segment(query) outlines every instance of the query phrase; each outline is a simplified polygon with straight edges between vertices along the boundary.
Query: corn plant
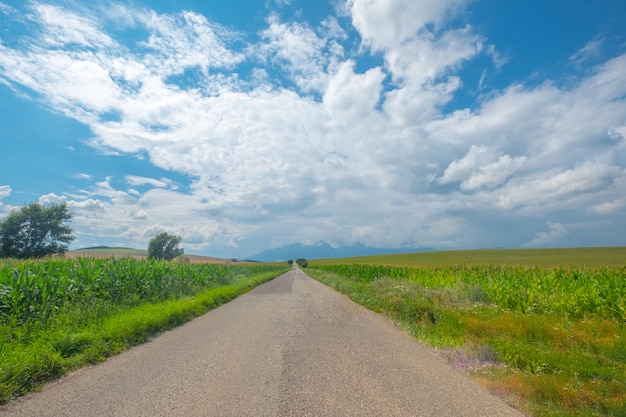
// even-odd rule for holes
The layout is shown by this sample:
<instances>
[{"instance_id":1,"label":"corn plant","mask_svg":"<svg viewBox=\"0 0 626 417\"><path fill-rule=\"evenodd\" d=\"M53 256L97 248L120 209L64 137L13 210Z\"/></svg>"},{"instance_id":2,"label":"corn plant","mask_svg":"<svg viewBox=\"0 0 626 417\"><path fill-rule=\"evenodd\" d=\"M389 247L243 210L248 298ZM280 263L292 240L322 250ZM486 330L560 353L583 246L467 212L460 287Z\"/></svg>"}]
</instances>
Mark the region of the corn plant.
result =
<instances>
[{"instance_id":1,"label":"corn plant","mask_svg":"<svg viewBox=\"0 0 626 417\"><path fill-rule=\"evenodd\" d=\"M457 293L461 288L471 289L472 294L479 294L483 301L495 304L503 308L524 313L557 313L575 317L582 317L586 314L597 314L602 317L626 320L626 267L604 267L559 269L513 266L457 266L435 267L414 267L379 265L324 265L316 268L335 273L362 283L371 283L380 279L401 280L416 283L426 289L454 289Z\"/></svg>"},{"instance_id":2,"label":"corn plant","mask_svg":"<svg viewBox=\"0 0 626 417\"><path fill-rule=\"evenodd\" d=\"M228 284L239 278L276 270L275 266L260 265L180 264L153 260L80 258L76 260L64 260L52 259L41 261L7 262L0 265L0 318L5 323L12 322L19 324L28 321L46 320L67 305L85 303L109 303L122 306L138 305L144 302L155 302L192 295L201 290Z\"/></svg>"}]
</instances>

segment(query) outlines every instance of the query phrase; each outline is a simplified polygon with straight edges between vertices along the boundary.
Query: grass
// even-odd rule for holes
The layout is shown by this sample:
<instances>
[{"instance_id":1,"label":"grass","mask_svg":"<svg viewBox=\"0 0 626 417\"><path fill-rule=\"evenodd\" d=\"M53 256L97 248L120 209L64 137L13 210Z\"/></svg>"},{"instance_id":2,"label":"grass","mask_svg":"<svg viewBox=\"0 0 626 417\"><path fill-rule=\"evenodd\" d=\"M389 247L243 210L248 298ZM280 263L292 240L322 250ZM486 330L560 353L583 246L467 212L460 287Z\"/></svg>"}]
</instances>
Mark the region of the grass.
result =
<instances>
[{"instance_id":1,"label":"grass","mask_svg":"<svg viewBox=\"0 0 626 417\"><path fill-rule=\"evenodd\" d=\"M499 250L470 256L474 251L439 253L442 265L425 265L418 262L434 262L434 258L423 254L367 258L368 264L358 265L341 264L345 260L331 260L341 265L331 265L331 261L312 261L307 273L369 308L386 315L417 339L431 344L459 370L470 374L485 386L528 414L540 417L605 416L626 416L626 275L623 248L617 248L600 257L597 250L576 250L520 251L506 251L497 264L486 264ZM578 263L581 256L588 256L595 262L602 258L602 265L583 266ZM406 266L390 266L389 258L401 261ZM576 259L575 265L566 264L568 259ZM385 258L386 265L375 264ZM540 267L533 263L540 258ZM554 264L548 261L554 255Z\"/></svg>"},{"instance_id":2,"label":"grass","mask_svg":"<svg viewBox=\"0 0 626 417\"><path fill-rule=\"evenodd\" d=\"M243 266L178 264L163 262L127 259L95 259L31 261L27 262L7 260L0 267L0 405L40 386L44 383L78 367L99 362L132 346L142 343L155 334L172 328L188 321L287 271L287 265L274 266L260 265Z\"/></svg>"}]
</instances>

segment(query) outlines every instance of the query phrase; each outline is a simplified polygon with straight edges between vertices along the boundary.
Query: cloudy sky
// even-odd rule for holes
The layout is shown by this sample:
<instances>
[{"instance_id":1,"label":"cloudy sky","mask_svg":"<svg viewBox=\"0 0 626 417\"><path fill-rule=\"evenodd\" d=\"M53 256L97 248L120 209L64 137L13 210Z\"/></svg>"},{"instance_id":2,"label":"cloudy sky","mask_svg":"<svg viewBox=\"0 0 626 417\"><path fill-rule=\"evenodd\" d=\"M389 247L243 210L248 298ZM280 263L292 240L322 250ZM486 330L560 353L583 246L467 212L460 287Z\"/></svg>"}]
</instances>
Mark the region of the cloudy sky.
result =
<instances>
[{"instance_id":1,"label":"cloudy sky","mask_svg":"<svg viewBox=\"0 0 626 417\"><path fill-rule=\"evenodd\" d=\"M34 202L66 202L74 217L75 248L99 245L147 247L147 241L162 230L182 236L186 252L238 258L296 242L309 244L322 240L338 245L361 244L374 247L428 247L442 249L502 247L626 246L626 3L622 0L318 0L228 0L36 1L0 0L0 218L17 206Z\"/></svg>"}]
</instances>

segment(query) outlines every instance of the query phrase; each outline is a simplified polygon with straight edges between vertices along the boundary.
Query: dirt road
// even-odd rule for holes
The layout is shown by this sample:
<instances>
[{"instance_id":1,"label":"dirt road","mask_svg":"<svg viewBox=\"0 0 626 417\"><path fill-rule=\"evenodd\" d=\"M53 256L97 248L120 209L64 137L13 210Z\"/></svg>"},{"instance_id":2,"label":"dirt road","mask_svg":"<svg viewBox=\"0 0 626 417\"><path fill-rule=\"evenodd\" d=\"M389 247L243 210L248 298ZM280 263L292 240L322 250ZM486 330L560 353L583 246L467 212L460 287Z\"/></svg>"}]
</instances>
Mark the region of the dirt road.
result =
<instances>
[{"instance_id":1,"label":"dirt road","mask_svg":"<svg viewBox=\"0 0 626 417\"><path fill-rule=\"evenodd\" d=\"M183 417L204 416L273 416L438 416L493 416L502 417L522 415L488 393L474 382L455 371L430 351L397 329L387 320L353 303L345 297L313 280L298 270L294 270L187 324L96 366L85 368L47 386L40 392L29 395L0 408L0 416L24 417L65 416L179 416Z\"/></svg>"}]
</instances>

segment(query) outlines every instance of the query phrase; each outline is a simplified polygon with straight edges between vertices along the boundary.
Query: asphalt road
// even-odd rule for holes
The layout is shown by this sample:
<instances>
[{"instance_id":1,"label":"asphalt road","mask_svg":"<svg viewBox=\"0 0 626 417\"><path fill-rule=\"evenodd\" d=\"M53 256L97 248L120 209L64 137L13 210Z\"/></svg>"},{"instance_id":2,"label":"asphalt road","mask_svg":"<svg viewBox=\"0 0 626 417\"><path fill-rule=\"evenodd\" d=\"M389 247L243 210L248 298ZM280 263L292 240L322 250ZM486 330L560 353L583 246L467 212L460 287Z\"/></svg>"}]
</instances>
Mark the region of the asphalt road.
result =
<instances>
[{"instance_id":1,"label":"asphalt road","mask_svg":"<svg viewBox=\"0 0 626 417\"><path fill-rule=\"evenodd\" d=\"M471 380L457 372L431 351L396 328L386 319L355 304L342 295L310 278L299 270L294 270L185 325L154 338L101 364L85 368L48 385L40 392L28 395L0 408L0 416L24 417L147 416L233 416L299 416L438 416L522 417L521 413L511 408Z\"/></svg>"}]
</instances>

